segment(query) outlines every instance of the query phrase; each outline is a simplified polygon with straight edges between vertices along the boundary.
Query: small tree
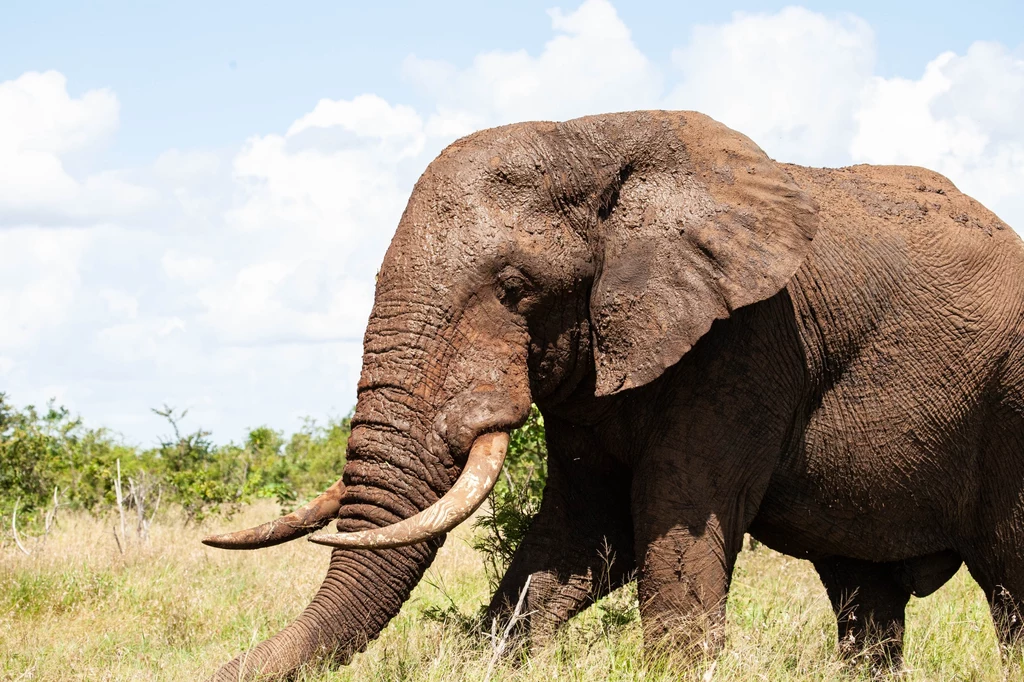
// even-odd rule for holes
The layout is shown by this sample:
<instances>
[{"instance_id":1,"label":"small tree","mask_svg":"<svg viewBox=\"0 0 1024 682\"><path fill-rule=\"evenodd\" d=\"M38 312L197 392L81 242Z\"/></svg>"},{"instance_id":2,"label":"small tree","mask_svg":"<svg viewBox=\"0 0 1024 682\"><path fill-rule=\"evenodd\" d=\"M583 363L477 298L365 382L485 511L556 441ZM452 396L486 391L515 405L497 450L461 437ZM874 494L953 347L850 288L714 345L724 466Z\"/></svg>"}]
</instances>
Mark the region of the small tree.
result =
<instances>
[{"instance_id":1,"label":"small tree","mask_svg":"<svg viewBox=\"0 0 1024 682\"><path fill-rule=\"evenodd\" d=\"M154 413L167 419L173 430L173 438L163 440L156 452L166 473L166 480L175 501L180 504L185 514L186 524L201 520L211 513L218 512L222 504L239 502L241 494L230 486L218 459L216 450L209 438L210 432L200 429L188 434L181 434L179 423L187 414L187 409L176 415L174 409L165 405L162 409L153 409Z\"/></svg>"}]
</instances>

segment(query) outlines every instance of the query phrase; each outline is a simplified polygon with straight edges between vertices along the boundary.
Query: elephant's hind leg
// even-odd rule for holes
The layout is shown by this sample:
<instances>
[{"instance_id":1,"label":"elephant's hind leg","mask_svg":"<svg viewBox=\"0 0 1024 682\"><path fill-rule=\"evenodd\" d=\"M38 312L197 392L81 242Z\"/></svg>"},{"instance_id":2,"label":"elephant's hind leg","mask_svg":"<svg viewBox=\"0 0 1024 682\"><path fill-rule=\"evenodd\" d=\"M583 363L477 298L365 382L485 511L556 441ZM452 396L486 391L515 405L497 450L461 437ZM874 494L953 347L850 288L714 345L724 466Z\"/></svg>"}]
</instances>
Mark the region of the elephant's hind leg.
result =
<instances>
[{"instance_id":1,"label":"elephant's hind leg","mask_svg":"<svg viewBox=\"0 0 1024 682\"><path fill-rule=\"evenodd\" d=\"M905 624L905 608L912 593L898 579L897 565L887 563L879 563L831 556L813 563L826 589L837 619L839 653L843 657L867 656L874 668L899 668L902 664L902 649Z\"/></svg>"},{"instance_id":2,"label":"elephant's hind leg","mask_svg":"<svg viewBox=\"0 0 1024 682\"><path fill-rule=\"evenodd\" d=\"M1007 661L1015 671L1024 672L1024 357L1022 353L1015 362L1017 374L1009 391L1012 395L1003 406L993 414L991 426L986 429L986 439L982 445L983 467L979 477L984 483L973 525L965 533L965 545L961 550L968 568L987 596L998 636Z\"/></svg>"},{"instance_id":3,"label":"elephant's hind leg","mask_svg":"<svg viewBox=\"0 0 1024 682\"><path fill-rule=\"evenodd\" d=\"M1013 557L1007 557L1008 561L993 561L989 556L989 561L967 559L968 567L974 577L985 592L989 602L993 619L1003 652L1009 663L1019 665L1024 672L1024 566L1018 565L1020 559Z\"/></svg>"}]
</instances>

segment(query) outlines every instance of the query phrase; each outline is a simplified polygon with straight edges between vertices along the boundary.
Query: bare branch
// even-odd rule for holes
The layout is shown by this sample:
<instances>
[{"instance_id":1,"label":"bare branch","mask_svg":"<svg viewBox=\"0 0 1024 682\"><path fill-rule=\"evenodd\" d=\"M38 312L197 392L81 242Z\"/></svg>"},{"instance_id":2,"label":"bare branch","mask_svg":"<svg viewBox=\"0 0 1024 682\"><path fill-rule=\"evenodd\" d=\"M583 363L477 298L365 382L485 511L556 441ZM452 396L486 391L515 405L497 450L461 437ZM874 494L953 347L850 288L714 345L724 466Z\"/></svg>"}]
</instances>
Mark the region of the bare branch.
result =
<instances>
[{"instance_id":1,"label":"bare branch","mask_svg":"<svg viewBox=\"0 0 1024 682\"><path fill-rule=\"evenodd\" d=\"M506 625L500 638L496 638L496 627L497 619L493 619L491 628L492 648L492 655L483 682L489 682L494 670L495 666L507 648L511 633L516 624L531 614L522 614L522 610L532 577L532 575L527 577L512 615Z\"/></svg>"},{"instance_id":2,"label":"bare branch","mask_svg":"<svg viewBox=\"0 0 1024 682\"><path fill-rule=\"evenodd\" d=\"M31 554L23 545L20 540L16 526L16 516L18 507L20 503L20 498L15 503L12 514L12 530L16 544L21 551L27 556Z\"/></svg>"},{"instance_id":3,"label":"bare branch","mask_svg":"<svg viewBox=\"0 0 1024 682\"><path fill-rule=\"evenodd\" d=\"M159 509L162 496L162 487L158 485L157 492L157 498L155 503L151 514L147 523L147 526L152 523Z\"/></svg>"},{"instance_id":4,"label":"bare branch","mask_svg":"<svg viewBox=\"0 0 1024 682\"><path fill-rule=\"evenodd\" d=\"M58 494L59 488L55 485L53 496L53 506L52 510L48 512L45 518L44 536L48 535L55 522L59 504Z\"/></svg>"},{"instance_id":5,"label":"bare branch","mask_svg":"<svg viewBox=\"0 0 1024 682\"><path fill-rule=\"evenodd\" d=\"M126 546L127 544L125 518L124 514L121 476L120 461L118 457L116 461L116 468L117 474L114 482L117 504L120 517L121 534L121 538ZM118 542L119 550L121 547L121 541ZM122 548L122 554L124 553Z\"/></svg>"}]
</instances>

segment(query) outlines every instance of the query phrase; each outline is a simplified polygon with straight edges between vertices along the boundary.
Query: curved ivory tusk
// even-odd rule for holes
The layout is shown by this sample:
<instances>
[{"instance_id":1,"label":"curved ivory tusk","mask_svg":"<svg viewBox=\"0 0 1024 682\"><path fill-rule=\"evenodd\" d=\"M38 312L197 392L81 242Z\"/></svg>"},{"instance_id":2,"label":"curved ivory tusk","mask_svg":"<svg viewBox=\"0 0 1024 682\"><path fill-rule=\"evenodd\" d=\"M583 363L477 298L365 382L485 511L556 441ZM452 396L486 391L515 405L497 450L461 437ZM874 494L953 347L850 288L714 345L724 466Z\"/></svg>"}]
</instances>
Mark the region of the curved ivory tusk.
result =
<instances>
[{"instance_id":1,"label":"curved ivory tusk","mask_svg":"<svg viewBox=\"0 0 1024 682\"><path fill-rule=\"evenodd\" d=\"M402 521L385 527L354 532L316 535L309 537L310 542L342 548L384 549L404 546L428 540L448 532L465 520L483 503L495 484L503 465L509 441L508 433L489 433L478 437L474 442L461 475L448 492L428 508Z\"/></svg>"},{"instance_id":2,"label":"curved ivory tusk","mask_svg":"<svg viewBox=\"0 0 1024 682\"><path fill-rule=\"evenodd\" d=\"M284 543L320 529L337 517L344 491L344 485L340 479L309 503L289 514L280 518L252 528L226 534L208 536L201 541L207 545L223 549L257 549Z\"/></svg>"}]
</instances>

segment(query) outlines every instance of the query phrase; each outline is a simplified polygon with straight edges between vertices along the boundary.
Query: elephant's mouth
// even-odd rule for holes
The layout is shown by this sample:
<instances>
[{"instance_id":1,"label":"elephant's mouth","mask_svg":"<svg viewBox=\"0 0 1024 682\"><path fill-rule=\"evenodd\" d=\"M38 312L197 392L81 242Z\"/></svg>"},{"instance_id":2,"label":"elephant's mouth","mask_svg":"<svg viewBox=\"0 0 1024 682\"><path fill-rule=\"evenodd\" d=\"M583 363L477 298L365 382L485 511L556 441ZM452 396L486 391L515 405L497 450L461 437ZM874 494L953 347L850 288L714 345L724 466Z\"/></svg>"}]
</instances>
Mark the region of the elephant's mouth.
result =
<instances>
[{"instance_id":1,"label":"elephant's mouth","mask_svg":"<svg viewBox=\"0 0 1024 682\"><path fill-rule=\"evenodd\" d=\"M429 507L410 517L385 527L354 532L315 535L309 538L312 542L335 547L354 549L380 549L400 547L426 541L449 532L469 517L483 502L494 486L503 466L510 436L506 431L482 434L474 440L461 475L448 491ZM336 518L342 502L345 485L339 480L310 503L290 514L259 526L227 534L210 536L203 540L204 544L225 549L257 549L287 542L320 529Z\"/></svg>"}]
</instances>

